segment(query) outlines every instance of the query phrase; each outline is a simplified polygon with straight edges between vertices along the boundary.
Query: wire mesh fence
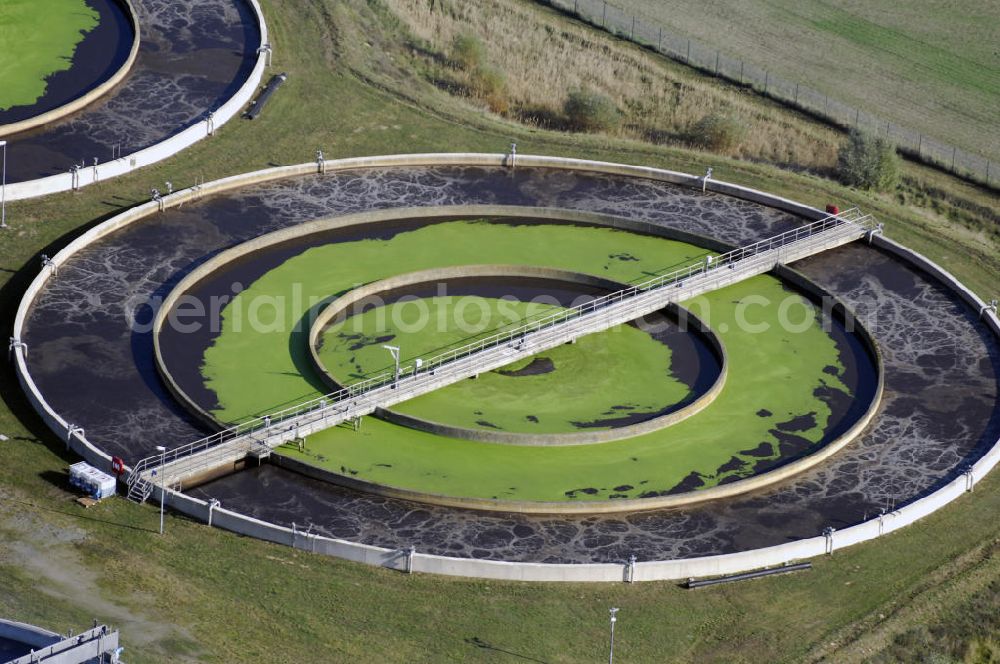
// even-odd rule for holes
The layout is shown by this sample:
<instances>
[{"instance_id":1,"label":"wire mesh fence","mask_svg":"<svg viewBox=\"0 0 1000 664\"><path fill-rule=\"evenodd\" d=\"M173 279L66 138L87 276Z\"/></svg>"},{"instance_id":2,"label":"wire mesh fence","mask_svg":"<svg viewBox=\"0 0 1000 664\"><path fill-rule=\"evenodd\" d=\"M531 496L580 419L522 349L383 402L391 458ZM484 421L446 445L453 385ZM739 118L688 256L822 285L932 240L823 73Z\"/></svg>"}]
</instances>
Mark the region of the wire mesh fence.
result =
<instances>
[{"instance_id":1,"label":"wire mesh fence","mask_svg":"<svg viewBox=\"0 0 1000 664\"><path fill-rule=\"evenodd\" d=\"M731 57L696 40L671 33L660 25L636 16L604 0L541 0L547 4L562 11L574 14L582 20L618 36L637 43L710 74L752 89L760 93L845 129L854 128L887 137L906 155L968 179L994 186L1000 185L1000 169L987 158L958 148L830 97L803 84L785 80L749 62Z\"/></svg>"}]
</instances>

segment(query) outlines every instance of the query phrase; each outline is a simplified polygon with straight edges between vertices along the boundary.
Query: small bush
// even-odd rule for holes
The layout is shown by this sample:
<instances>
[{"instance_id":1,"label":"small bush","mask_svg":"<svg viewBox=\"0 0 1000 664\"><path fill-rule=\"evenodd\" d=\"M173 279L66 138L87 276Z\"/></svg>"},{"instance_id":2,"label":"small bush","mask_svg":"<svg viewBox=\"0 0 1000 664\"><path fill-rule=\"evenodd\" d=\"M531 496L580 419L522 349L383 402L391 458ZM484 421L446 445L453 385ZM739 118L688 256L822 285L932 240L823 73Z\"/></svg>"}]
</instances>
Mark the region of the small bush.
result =
<instances>
[{"instance_id":1,"label":"small bush","mask_svg":"<svg viewBox=\"0 0 1000 664\"><path fill-rule=\"evenodd\" d=\"M690 139L693 144L699 147L716 152L729 152L741 143L746 138L747 128L734 118L715 114L711 114L704 117L693 126L690 132Z\"/></svg>"},{"instance_id":2,"label":"small bush","mask_svg":"<svg viewBox=\"0 0 1000 664\"><path fill-rule=\"evenodd\" d=\"M486 58L485 48L481 40L473 34L463 33L455 37L451 46L450 59L455 66L468 71L473 71L483 66Z\"/></svg>"},{"instance_id":3,"label":"small bush","mask_svg":"<svg viewBox=\"0 0 1000 664\"><path fill-rule=\"evenodd\" d=\"M877 191L886 191L894 187L899 180L900 160L893 145L888 139L870 134L860 132L855 130L849 136L838 152L838 175L846 185Z\"/></svg>"},{"instance_id":4,"label":"small bush","mask_svg":"<svg viewBox=\"0 0 1000 664\"><path fill-rule=\"evenodd\" d=\"M507 82L504 73L496 68L483 66L476 69L471 76L471 89L475 95L485 101L492 111L499 113L505 113L509 106L507 99Z\"/></svg>"},{"instance_id":5,"label":"small bush","mask_svg":"<svg viewBox=\"0 0 1000 664\"><path fill-rule=\"evenodd\" d=\"M621 114L611 99L605 95L593 91L580 89L571 91L564 105L564 112L568 126L578 131L606 131L616 128L621 120Z\"/></svg>"}]
</instances>

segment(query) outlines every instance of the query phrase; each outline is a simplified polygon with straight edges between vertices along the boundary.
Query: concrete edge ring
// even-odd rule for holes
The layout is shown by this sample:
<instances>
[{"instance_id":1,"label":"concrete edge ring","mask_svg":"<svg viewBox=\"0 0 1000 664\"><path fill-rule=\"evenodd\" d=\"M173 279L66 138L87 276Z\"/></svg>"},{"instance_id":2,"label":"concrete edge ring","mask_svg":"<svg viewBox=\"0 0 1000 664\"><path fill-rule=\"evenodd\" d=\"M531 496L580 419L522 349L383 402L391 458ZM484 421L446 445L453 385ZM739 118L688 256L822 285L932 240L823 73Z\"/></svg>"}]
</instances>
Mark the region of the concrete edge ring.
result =
<instances>
[{"instance_id":1,"label":"concrete edge ring","mask_svg":"<svg viewBox=\"0 0 1000 664\"><path fill-rule=\"evenodd\" d=\"M6 185L6 201L25 200L78 189L121 176L162 161L215 134L218 129L238 115L256 94L264 75L264 69L270 66L272 44L267 24L259 0L238 0L250 8L256 23L260 38L256 53L256 60L250 72L233 94L218 105L207 109L208 118L181 127L153 144L101 165L100 177L94 168L93 177L85 178L71 172L45 176ZM136 22L135 59L139 58L139 28ZM112 87L122 84L127 77L127 70ZM165 196L159 201L152 201L154 208L170 196ZM196 191L203 189L200 184L191 188ZM132 0L117 0L128 2L131 7ZM82 107L70 112L80 111Z\"/></svg>"},{"instance_id":2,"label":"concrete edge ring","mask_svg":"<svg viewBox=\"0 0 1000 664\"><path fill-rule=\"evenodd\" d=\"M79 111L96 102L109 93L126 79L137 59L141 40L141 30L137 12L131 0L113 0L122 7L126 16L131 24L134 34L129 54L123 64L113 73L92 90L56 108L21 121L0 125L0 139L58 121Z\"/></svg>"}]
</instances>

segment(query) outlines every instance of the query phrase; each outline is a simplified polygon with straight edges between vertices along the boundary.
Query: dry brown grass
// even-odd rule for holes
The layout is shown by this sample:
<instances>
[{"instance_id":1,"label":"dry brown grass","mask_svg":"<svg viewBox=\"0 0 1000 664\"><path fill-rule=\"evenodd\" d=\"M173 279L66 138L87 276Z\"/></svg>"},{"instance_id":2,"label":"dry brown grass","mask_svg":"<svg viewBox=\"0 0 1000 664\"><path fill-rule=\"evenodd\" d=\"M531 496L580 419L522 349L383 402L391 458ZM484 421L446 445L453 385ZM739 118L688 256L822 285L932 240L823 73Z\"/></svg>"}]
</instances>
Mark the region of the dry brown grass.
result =
<instances>
[{"instance_id":1,"label":"dry brown grass","mask_svg":"<svg viewBox=\"0 0 1000 664\"><path fill-rule=\"evenodd\" d=\"M563 106L571 89L590 89L610 97L622 112L624 121L614 134L658 143L689 145L691 128L708 115L730 117L746 127L744 139L723 153L729 156L825 171L835 166L837 147L843 138L836 132L815 122L781 113L738 88L718 84L634 46L566 20L523 0L383 0L415 39L411 55L421 60L429 79L452 92L475 98L475 94L464 85L462 73L453 71L446 62L449 48L458 34L476 34L484 43L487 62L506 76L507 116L532 124L560 128Z\"/></svg>"}]
</instances>

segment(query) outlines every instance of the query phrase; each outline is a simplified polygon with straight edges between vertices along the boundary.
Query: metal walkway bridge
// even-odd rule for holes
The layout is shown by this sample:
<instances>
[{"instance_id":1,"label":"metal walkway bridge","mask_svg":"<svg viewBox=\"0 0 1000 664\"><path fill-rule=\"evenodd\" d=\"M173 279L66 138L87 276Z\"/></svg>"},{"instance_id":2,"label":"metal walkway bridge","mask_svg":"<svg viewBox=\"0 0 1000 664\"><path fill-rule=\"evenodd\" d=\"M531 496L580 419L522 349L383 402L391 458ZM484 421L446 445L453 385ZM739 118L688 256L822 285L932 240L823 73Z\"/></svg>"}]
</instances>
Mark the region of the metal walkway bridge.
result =
<instances>
[{"instance_id":1,"label":"metal walkway bridge","mask_svg":"<svg viewBox=\"0 0 1000 664\"><path fill-rule=\"evenodd\" d=\"M248 457L262 458L280 445L361 417L459 381L495 369L593 333L600 332L663 309L669 304L683 301L769 271L777 267L882 231L872 217L852 209L638 284L577 306L540 317L423 360L420 367L410 366L377 375L333 393L234 426L197 441L139 461L128 476L129 498L141 502L149 497L155 484L181 489L232 471Z\"/></svg>"}]
</instances>

